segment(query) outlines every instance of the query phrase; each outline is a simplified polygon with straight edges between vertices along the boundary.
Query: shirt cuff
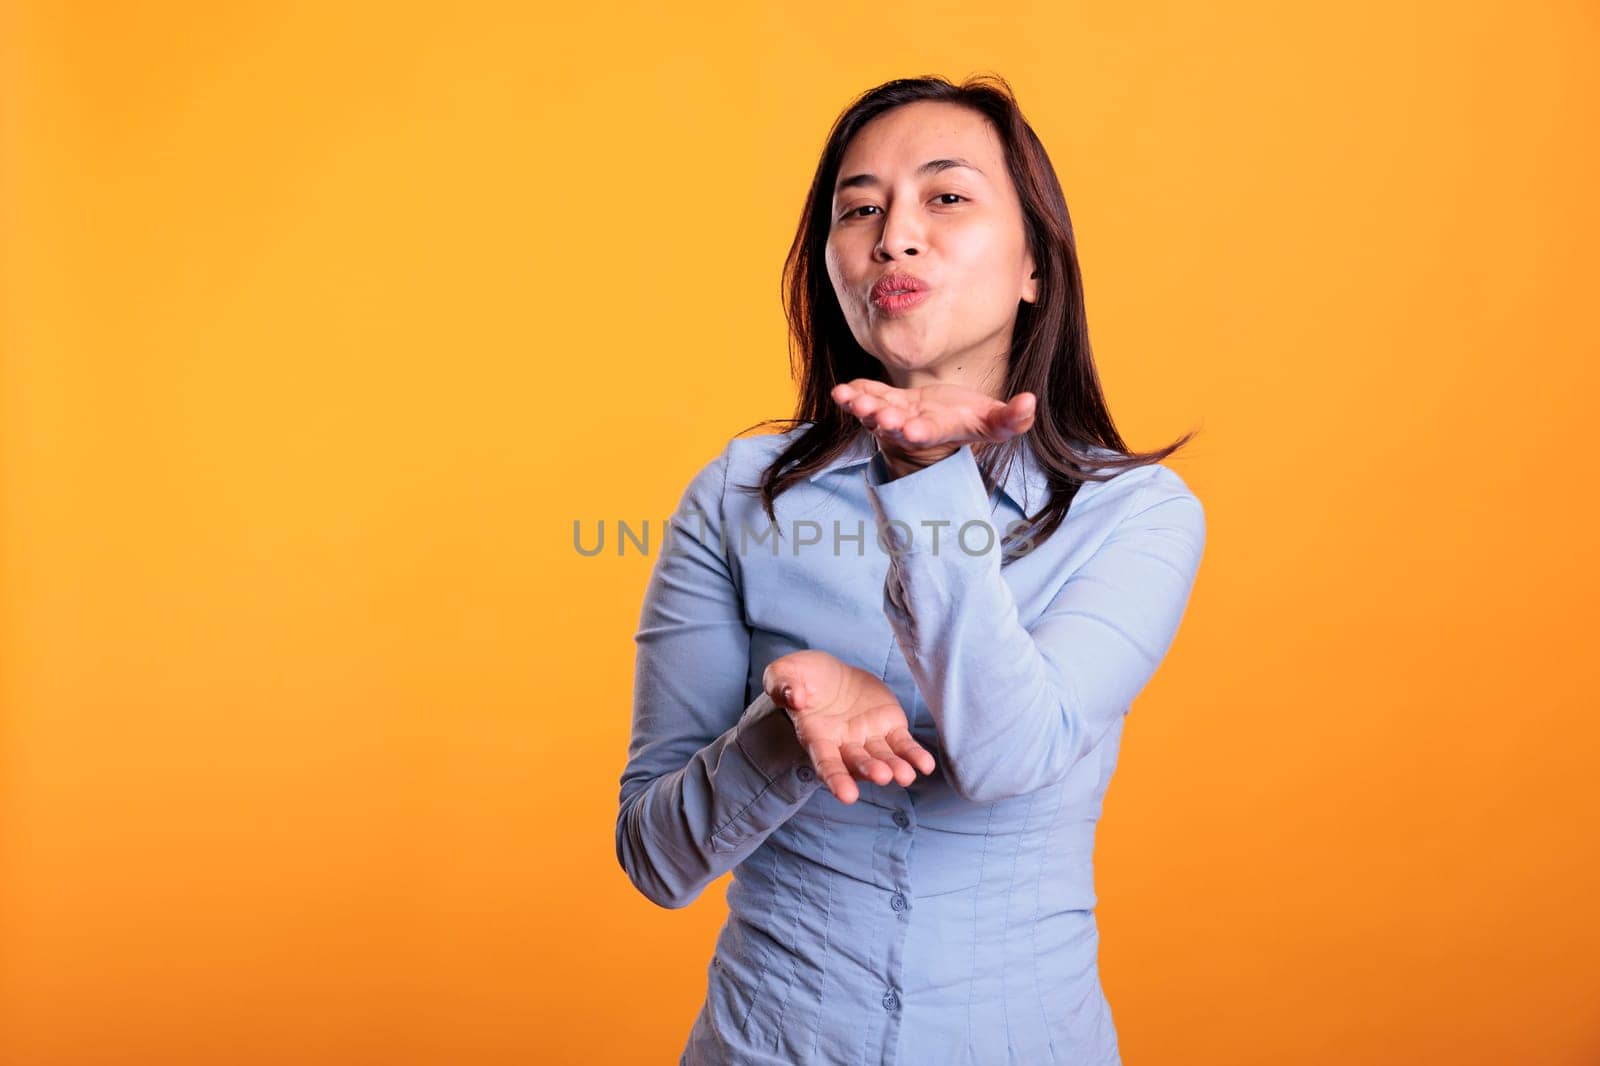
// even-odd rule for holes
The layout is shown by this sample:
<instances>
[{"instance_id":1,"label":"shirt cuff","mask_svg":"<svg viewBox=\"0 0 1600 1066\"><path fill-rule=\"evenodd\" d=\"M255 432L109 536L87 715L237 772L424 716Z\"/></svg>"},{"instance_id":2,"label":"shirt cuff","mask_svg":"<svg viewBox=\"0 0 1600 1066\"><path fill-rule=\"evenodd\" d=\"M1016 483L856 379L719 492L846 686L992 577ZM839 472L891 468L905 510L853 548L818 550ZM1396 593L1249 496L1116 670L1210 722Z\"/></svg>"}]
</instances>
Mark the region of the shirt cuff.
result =
<instances>
[{"instance_id":1,"label":"shirt cuff","mask_svg":"<svg viewBox=\"0 0 1600 1066\"><path fill-rule=\"evenodd\" d=\"M903 476L891 479L881 452L876 453L864 472L869 497L886 544L897 554L955 555L962 526L974 520L986 522L993 513L987 489L970 442L946 457ZM979 539L968 532L969 542Z\"/></svg>"},{"instance_id":2,"label":"shirt cuff","mask_svg":"<svg viewBox=\"0 0 1600 1066\"><path fill-rule=\"evenodd\" d=\"M789 804L797 803L821 786L810 757L800 742L791 715L763 691L741 715L735 730L735 742L748 761L768 782L770 791Z\"/></svg>"}]
</instances>

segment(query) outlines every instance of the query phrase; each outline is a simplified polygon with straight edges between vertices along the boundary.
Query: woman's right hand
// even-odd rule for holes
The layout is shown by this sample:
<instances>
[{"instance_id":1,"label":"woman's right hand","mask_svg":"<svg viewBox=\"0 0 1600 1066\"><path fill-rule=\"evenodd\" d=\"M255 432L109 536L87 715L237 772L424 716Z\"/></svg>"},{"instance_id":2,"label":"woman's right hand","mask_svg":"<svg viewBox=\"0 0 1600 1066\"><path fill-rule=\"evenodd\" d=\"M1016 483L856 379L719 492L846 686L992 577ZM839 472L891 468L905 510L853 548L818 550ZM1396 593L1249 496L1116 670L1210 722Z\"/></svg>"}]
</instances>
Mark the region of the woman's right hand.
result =
<instances>
[{"instance_id":1,"label":"woman's right hand","mask_svg":"<svg viewBox=\"0 0 1600 1066\"><path fill-rule=\"evenodd\" d=\"M925 775L934 772L934 758L910 733L905 712L892 691L876 676L847 664L825 651L801 650L772 661L763 673L763 688L771 698L791 715L800 742L809 754L819 776L840 802L853 804L859 797L856 776L882 786L892 781L909 787L919 770Z\"/></svg>"}]
</instances>

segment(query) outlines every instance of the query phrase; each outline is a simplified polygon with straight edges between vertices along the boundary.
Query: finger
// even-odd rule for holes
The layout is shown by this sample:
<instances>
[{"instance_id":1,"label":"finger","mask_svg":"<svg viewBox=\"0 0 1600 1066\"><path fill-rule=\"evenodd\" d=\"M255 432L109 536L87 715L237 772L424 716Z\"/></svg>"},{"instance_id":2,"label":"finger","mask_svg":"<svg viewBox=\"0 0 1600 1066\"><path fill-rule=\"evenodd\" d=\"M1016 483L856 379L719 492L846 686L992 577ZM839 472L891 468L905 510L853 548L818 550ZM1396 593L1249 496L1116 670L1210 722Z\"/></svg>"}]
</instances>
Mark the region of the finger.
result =
<instances>
[{"instance_id":1,"label":"finger","mask_svg":"<svg viewBox=\"0 0 1600 1066\"><path fill-rule=\"evenodd\" d=\"M864 743L866 750L890 768L893 780L903 787L912 784L917 776L916 769L907 761L896 754L886 740L881 737L870 737Z\"/></svg>"},{"instance_id":2,"label":"finger","mask_svg":"<svg viewBox=\"0 0 1600 1066\"><path fill-rule=\"evenodd\" d=\"M863 426L881 438L895 439L897 435L894 431L884 428L881 422L882 409L876 409L870 413L858 416Z\"/></svg>"},{"instance_id":3,"label":"finger","mask_svg":"<svg viewBox=\"0 0 1600 1066\"><path fill-rule=\"evenodd\" d=\"M866 751L862 744L857 742L847 742L840 745L840 755L844 763L848 767L859 777L880 785L886 785L894 778L891 769L884 763Z\"/></svg>"},{"instance_id":4,"label":"finger","mask_svg":"<svg viewBox=\"0 0 1600 1066\"><path fill-rule=\"evenodd\" d=\"M900 728L886 735L886 739L892 749L925 775L932 775L936 766L934 756L912 736L908 729Z\"/></svg>"},{"instance_id":5,"label":"finger","mask_svg":"<svg viewBox=\"0 0 1600 1066\"><path fill-rule=\"evenodd\" d=\"M881 381L869 378L852 379L849 384L857 391L883 399L892 401L902 399L905 391Z\"/></svg>"},{"instance_id":6,"label":"finger","mask_svg":"<svg viewBox=\"0 0 1600 1066\"><path fill-rule=\"evenodd\" d=\"M859 393L841 405L850 413L854 415L870 428L876 428L879 423L878 418L879 413L892 409L892 404L888 401L875 396Z\"/></svg>"},{"instance_id":7,"label":"finger","mask_svg":"<svg viewBox=\"0 0 1600 1066\"><path fill-rule=\"evenodd\" d=\"M908 411L912 408L911 392L868 378L858 378L834 389L832 394L837 402L859 416L890 408Z\"/></svg>"},{"instance_id":8,"label":"finger","mask_svg":"<svg viewBox=\"0 0 1600 1066\"><path fill-rule=\"evenodd\" d=\"M894 432L900 432L909 418L915 418L903 408L892 404L886 404L877 414L877 423L880 428Z\"/></svg>"},{"instance_id":9,"label":"finger","mask_svg":"<svg viewBox=\"0 0 1600 1066\"><path fill-rule=\"evenodd\" d=\"M841 803L853 803L859 796L859 790L852 775L839 756L837 746L831 746L825 751L820 747L808 750L819 777Z\"/></svg>"},{"instance_id":10,"label":"finger","mask_svg":"<svg viewBox=\"0 0 1600 1066\"><path fill-rule=\"evenodd\" d=\"M858 416L858 407L870 398L864 393L846 384L835 387L831 394L835 402L846 412Z\"/></svg>"},{"instance_id":11,"label":"finger","mask_svg":"<svg viewBox=\"0 0 1600 1066\"><path fill-rule=\"evenodd\" d=\"M901 435L911 444L927 445L942 442L948 435L943 429L936 418L925 414L918 414L907 419L901 427Z\"/></svg>"},{"instance_id":12,"label":"finger","mask_svg":"<svg viewBox=\"0 0 1600 1066\"><path fill-rule=\"evenodd\" d=\"M863 423L881 440L901 448L923 448L945 442L952 436L935 416L914 412L902 407L885 407ZM915 432L910 431L913 424L918 427Z\"/></svg>"}]
</instances>

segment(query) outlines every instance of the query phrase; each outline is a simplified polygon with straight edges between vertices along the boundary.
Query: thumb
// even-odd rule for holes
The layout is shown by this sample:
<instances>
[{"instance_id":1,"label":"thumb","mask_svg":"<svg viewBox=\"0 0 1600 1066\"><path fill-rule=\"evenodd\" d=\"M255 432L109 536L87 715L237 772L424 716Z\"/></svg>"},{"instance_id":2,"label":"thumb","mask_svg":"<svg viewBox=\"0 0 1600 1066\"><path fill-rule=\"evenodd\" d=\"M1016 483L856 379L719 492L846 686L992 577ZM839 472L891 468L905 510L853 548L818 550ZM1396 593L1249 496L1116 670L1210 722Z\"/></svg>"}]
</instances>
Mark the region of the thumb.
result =
<instances>
[{"instance_id":1,"label":"thumb","mask_svg":"<svg viewBox=\"0 0 1600 1066\"><path fill-rule=\"evenodd\" d=\"M809 692L803 681L800 671L790 664L781 660L768 665L763 675L763 688L767 695L779 706L791 711L797 710L806 705L809 697Z\"/></svg>"},{"instance_id":2,"label":"thumb","mask_svg":"<svg viewBox=\"0 0 1600 1066\"><path fill-rule=\"evenodd\" d=\"M1004 404L991 409L989 420L991 428L1006 437L1014 436L1031 427L1037 407L1037 397L1031 392L1021 392Z\"/></svg>"}]
</instances>

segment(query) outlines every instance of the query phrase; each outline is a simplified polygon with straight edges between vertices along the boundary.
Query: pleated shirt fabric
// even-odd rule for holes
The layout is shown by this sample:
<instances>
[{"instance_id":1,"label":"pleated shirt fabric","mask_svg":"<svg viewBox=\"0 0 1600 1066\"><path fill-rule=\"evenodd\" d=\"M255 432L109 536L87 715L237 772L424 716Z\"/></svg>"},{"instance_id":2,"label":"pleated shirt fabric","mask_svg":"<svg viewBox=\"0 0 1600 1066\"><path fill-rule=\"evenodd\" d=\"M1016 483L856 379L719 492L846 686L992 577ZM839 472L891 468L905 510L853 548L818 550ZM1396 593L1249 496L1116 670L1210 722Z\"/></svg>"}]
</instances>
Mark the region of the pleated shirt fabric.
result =
<instances>
[{"instance_id":1,"label":"pleated shirt fabric","mask_svg":"<svg viewBox=\"0 0 1600 1066\"><path fill-rule=\"evenodd\" d=\"M1166 655L1186 608L1205 542L1205 511L1181 477L1164 463L1139 467L1076 488L1065 523L1041 544L1017 535L1021 519L1040 510L1050 490L1026 435L997 485L987 486L971 444L907 476L891 479L873 437L863 430L844 453L776 498L776 524L747 491L805 424L783 434L734 439L687 484L654 563L637 628L632 730L615 823L617 859L636 889L663 908L684 908L728 870L727 913L706 968L705 998L687 1033L679 1066L834 1064L929 1066L1108 1066L1121 1063L1112 1011L1099 981L1093 862L1095 832L1131 705ZM761 691L765 666L800 649L820 649L879 677L894 691L937 769L908 787L859 781L859 801L841 804L819 780L786 712Z\"/></svg>"}]
</instances>

